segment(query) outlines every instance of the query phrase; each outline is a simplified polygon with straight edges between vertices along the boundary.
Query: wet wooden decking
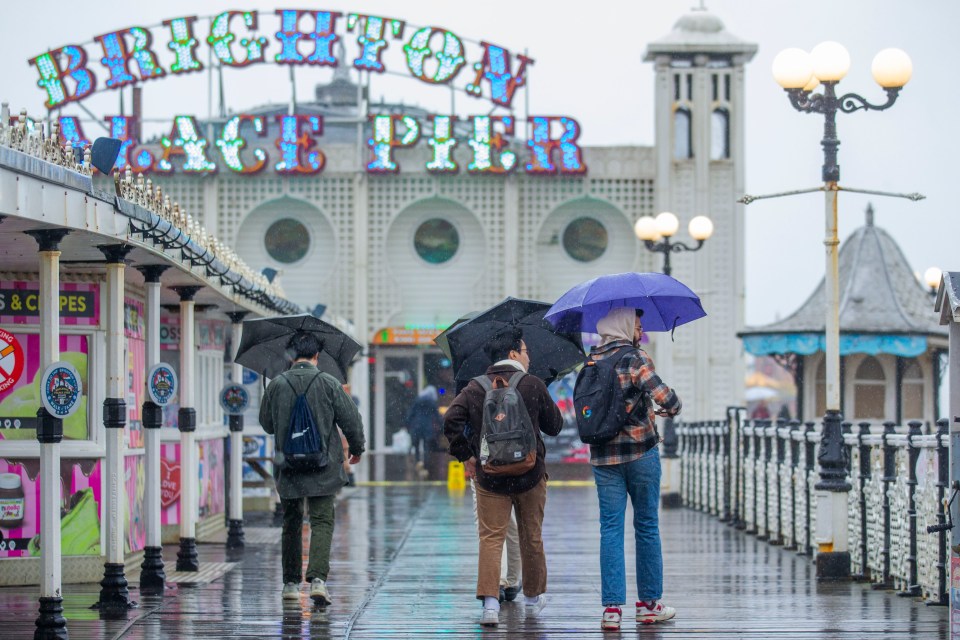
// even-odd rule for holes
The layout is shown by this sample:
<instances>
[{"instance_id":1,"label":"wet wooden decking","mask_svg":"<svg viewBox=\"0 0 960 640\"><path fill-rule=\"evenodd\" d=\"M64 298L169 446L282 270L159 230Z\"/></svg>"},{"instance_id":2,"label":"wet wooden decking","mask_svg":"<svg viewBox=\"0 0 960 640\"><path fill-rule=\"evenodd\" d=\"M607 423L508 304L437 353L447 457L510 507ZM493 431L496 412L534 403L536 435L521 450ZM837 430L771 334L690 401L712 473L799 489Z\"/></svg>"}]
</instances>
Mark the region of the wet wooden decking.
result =
<instances>
[{"instance_id":1,"label":"wet wooden decking","mask_svg":"<svg viewBox=\"0 0 960 640\"><path fill-rule=\"evenodd\" d=\"M130 593L141 605L119 620L102 620L90 606L98 599L98 585L66 585L64 605L72 640L126 638L346 638L388 640L396 638L476 638L506 636L519 639L610 638L618 634L600 631L597 506L592 487L552 487L548 499L544 531L549 573L548 605L537 619L526 619L520 604L504 603L500 627L489 631L478 627L479 604L474 598L477 542L470 495L432 486L359 488L339 504L329 587L334 603L325 609L316 609L305 595L298 604L285 605L280 598L279 528L275 543L250 545L234 568L209 584L172 584L161 597ZM816 584L810 560L757 540L699 513L676 509L662 514L665 567L665 601L679 611L673 622L637 629L628 606L621 634L645 638L846 639L875 637L947 640L947 612L855 583ZM31 638L37 609L35 588L0 588L0 638ZM229 561L221 544L200 545L201 563ZM632 588L632 552L628 549L628 599ZM163 557L170 563L175 559L175 549L167 548ZM137 575L127 576L133 586Z\"/></svg>"}]
</instances>

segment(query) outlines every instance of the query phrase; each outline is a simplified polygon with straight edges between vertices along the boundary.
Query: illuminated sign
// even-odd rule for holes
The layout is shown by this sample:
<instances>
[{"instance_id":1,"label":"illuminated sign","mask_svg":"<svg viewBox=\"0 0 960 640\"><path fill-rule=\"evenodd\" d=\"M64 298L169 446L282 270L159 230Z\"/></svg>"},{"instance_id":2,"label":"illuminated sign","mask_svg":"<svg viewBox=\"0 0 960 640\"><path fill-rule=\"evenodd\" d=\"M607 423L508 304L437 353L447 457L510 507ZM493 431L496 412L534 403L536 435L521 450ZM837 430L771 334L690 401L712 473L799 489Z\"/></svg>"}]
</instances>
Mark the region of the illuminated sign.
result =
<instances>
[{"instance_id":1,"label":"illuminated sign","mask_svg":"<svg viewBox=\"0 0 960 640\"><path fill-rule=\"evenodd\" d=\"M533 60L485 40L473 43L440 26L414 27L399 19L356 13L279 9L268 15L253 11L226 11L209 19L205 34L197 16L170 18L154 29L133 26L94 37L89 51L82 45L68 44L33 57L28 62L39 72L38 86L46 92L46 106L52 110L83 100L99 90L111 90L165 77L201 71L208 56L219 66L240 67L267 63L335 68L345 63L360 71L382 73L403 65L412 78L430 85L450 85L475 98L485 98L498 107L510 108ZM368 157L361 168L372 174L392 174L401 170L395 152L423 141L433 149L425 168L430 173L453 174L465 169L468 174L499 175L519 170L532 175L581 175L587 171L579 145L580 125L568 116L531 116L521 124L512 115L482 115L465 118L467 135L459 138L454 135L455 115L437 115L424 118L392 113L371 115ZM255 174L268 168L281 175L315 175L324 169L326 157L316 140L323 136L323 116L293 113L274 117L278 137L264 141L269 124L264 116L243 114L232 117L210 137L193 115L175 115L169 133L161 137L158 145L142 146L134 135L138 128L132 116L106 116L110 135L123 141L116 167L129 166L138 173L205 175L221 170L241 175ZM60 117L60 138L74 146L89 145L78 117ZM357 44L356 52L337 59L338 29ZM517 127L526 127L527 150L508 148ZM260 34L259 25L272 19L277 25ZM458 163L454 153L457 146L467 162ZM202 42L210 49L206 52L197 52Z\"/></svg>"},{"instance_id":2,"label":"illuminated sign","mask_svg":"<svg viewBox=\"0 0 960 640\"><path fill-rule=\"evenodd\" d=\"M378 331L373 335L372 344L379 345L423 345L434 346L434 339L443 331L439 329L414 328L387 327Z\"/></svg>"}]
</instances>

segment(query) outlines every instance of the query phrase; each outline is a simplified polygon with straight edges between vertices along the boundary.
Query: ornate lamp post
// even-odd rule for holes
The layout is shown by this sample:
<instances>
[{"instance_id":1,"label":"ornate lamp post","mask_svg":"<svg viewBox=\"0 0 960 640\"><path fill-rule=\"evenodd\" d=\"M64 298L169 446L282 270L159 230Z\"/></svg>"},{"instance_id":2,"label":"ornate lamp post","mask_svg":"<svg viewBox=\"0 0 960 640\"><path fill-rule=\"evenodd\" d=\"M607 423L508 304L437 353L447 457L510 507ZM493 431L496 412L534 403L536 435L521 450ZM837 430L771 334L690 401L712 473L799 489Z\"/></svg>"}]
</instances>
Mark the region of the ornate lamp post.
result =
<instances>
[{"instance_id":1,"label":"ornate lamp post","mask_svg":"<svg viewBox=\"0 0 960 640\"><path fill-rule=\"evenodd\" d=\"M676 215L670 212L662 212L655 217L649 216L643 216L636 221L634 229L636 237L643 241L648 251L664 253L663 274L671 275L670 256L672 252L688 251L692 252L700 249L712 234L714 229L712 221L707 216L695 216L689 223L688 230L691 237L698 242L695 246L689 246L683 243L671 240L679 228L679 221Z\"/></svg>"},{"instance_id":2,"label":"ornate lamp post","mask_svg":"<svg viewBox=\"0 0 960 640\"><path fill-rule=\"evenodd\" d=\"M792 107L803 113L816 113L824 116L822 186L819 190L825 192L826 264L825 282L826 304L825 346L826 372L826 412L818 457L820 481L815 487L818 491L817 540L819 547L817 574L821 579L849 575L849 553L846 546L847 493L851 488L847 480L847 455L841 430L839 363L839 332L837 202L840 173L837 157L838 141L836 127L837 112L850 113L860 110L885 110L894 104L902 87L910 80L913 66L907 54L898 49L886 49L877 54L872 63L872 76L888 95L885 104L874 105L858 94L850 93L837 96L836 86L846 75L850 66L850 53L839 43L828 41L818 45L809 53L793 48L780 52L774 60L772 69L775 80L785 89ZM823 87L822 93L812 93L821 83Z\"/></svg>"},{"instance_id":3,"label":"ornate lamp post","mask_svg":"<svg viewBox=\"0 0 960 640\"><path fill-rule=\"evenodd\" d=\"M703 247L704 243L713 233L713 223L707 216L695 216L688 224L689 235L698 243L692 247L672 239L679 229L679 221L676 215L670 212L662 212L655 217L643 216L636 221L634 230L637 237L649 251L662 253L664 257L662 272L667 275L671 275L670 257L673 252L696 251ZM680 479L679 470L678 440L672 418L665 418L663 425L663 470L664 482L661 503L664 508L673 508L682 505L679 490ZM670 362L661 360L661 373L670 369Z\"/></svg>"}]
</instances>

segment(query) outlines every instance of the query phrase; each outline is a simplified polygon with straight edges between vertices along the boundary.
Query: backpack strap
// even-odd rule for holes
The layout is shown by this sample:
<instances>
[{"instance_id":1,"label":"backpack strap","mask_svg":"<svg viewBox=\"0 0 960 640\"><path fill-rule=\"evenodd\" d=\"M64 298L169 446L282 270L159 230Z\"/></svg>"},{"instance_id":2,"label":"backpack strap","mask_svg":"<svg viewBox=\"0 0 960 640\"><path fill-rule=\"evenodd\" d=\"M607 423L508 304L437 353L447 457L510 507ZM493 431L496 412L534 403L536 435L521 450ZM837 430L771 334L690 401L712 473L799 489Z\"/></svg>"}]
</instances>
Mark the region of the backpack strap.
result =
<instances>
[{"instance_id":1,"label":"backpack strap","mask_svg":"<svg viewBox=\"0 0 960 640\"><path fill-rule=\"evenodd\" d=\"M490 392L493 388L492 382L486 374L478 376L473 379L480 385L485 393Z\"/></svg>"},{"instance_id":2,"label":"backpack strap","mask_svg":"<svg viewBox=\"0 0 960 640\"><path fill-rule=\"evenodd\" d=\"M287 377L286 372L279 377L285 381L289 385L296 395L305 395L310 388L313 384L320 376L322 372L318 372L310 381L306 387L302 392L297 391L296 387L292 383Z\"/></svg>"},{"instance_id":3,"label":"backpack strap","mask_svg":"<svg viewBox=\"0 0 960 640\"><path fill-rule=\"evenodd\" d=\"M527 375L527 372L523 371L518 371L510 377L508 383L509 387L514 388L518 385L521 379Z\"/></svg>"}]
</instances>

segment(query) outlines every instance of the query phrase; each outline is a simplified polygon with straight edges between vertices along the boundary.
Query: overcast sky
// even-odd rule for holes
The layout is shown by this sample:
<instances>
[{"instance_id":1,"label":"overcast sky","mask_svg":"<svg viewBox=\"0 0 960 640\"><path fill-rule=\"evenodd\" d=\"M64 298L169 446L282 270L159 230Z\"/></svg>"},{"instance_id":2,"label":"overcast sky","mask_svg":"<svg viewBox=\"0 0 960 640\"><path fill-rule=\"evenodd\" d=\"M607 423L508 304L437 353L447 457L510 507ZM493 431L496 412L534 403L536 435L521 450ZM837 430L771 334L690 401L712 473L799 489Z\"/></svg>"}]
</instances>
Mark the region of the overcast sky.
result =
<instances>
[{"instance_id":1,"label":"overcast sky","mask_svg":"<svg viewBox=\"0 0 960 640\"><path fill-rule=\"evenodd\" d=\"M882 103L885 95L870 77L870 62L878 50L896 46L908 52L914 62L914 77L889 111L838 115L842 184L850 187L926 194L923 202L845 194L840 199L840 239L862 224L867 201L873 201L877 222L898 240L915 272L931 266L960 271L960 224L957 220L957 175L949 157L956 156L960 134L956 112L960 104L960 82L943 74L957 60L960 2L949 0L707 0L707 8L724 21L729 32L759 45L758 54L747 67L747 193L758 194L816 186L820 181L822 116L795 113L769 72L772 59L784 47L809 49L825 39L845 43L852 57L852 71L839 87ZM571 115L581 121L583 145L653 144L653 67L641 60L647 44L667 34L676 20L700 0L596 0L592 2L493 0L481 2L360 0L353 2L229 2L168 0L164 2L45 0L42 9L27 2L5 3L0 42L4 63L0 95L16 111L25 106L32 115L44 115L45 93L36 86L37 73L26 61L50 48L91 42L94 36L131 26L151 27L167 19L190 15L207 16L228 9L258 9L269 15L277 8L305 8L385 15L403 19L412 25L442 25L466 39L491 41L516 51L528 50L536 65L529 69L530 113ZM746 210L747 324L764 324L795 311L823 276L823 199L820 193L751 204ZM209 112L207 77L197 74L144 84L145 117L167 120L177 113L204 116ZM268 102L287 102L289 95L287 71L270 64L261 70L225 70L226 100L233 111ZM411 80L401 64L392 65L402 74L375 78L371 97L417 104L445 113L449 111L449 92ZM297 69L297 83L300 99L311 95L314 84L329 80L330 70ZM106 91L83 102L98 116L117 112L118 94ZM457 110L461 115L485 113L490 103L457 96ZM348 53L356 52L355 36L347 37ZM207 45L198 47L200 60L206 61ZM261 26L274 26L275 19L268 15ZM162 65L169 66L168 50L163 49ZM102 134L86 124L89 137ZM102 80L101 65L90 63ZM75 107L65 113L82 115Z\"/></svg>"}]
</instances>

